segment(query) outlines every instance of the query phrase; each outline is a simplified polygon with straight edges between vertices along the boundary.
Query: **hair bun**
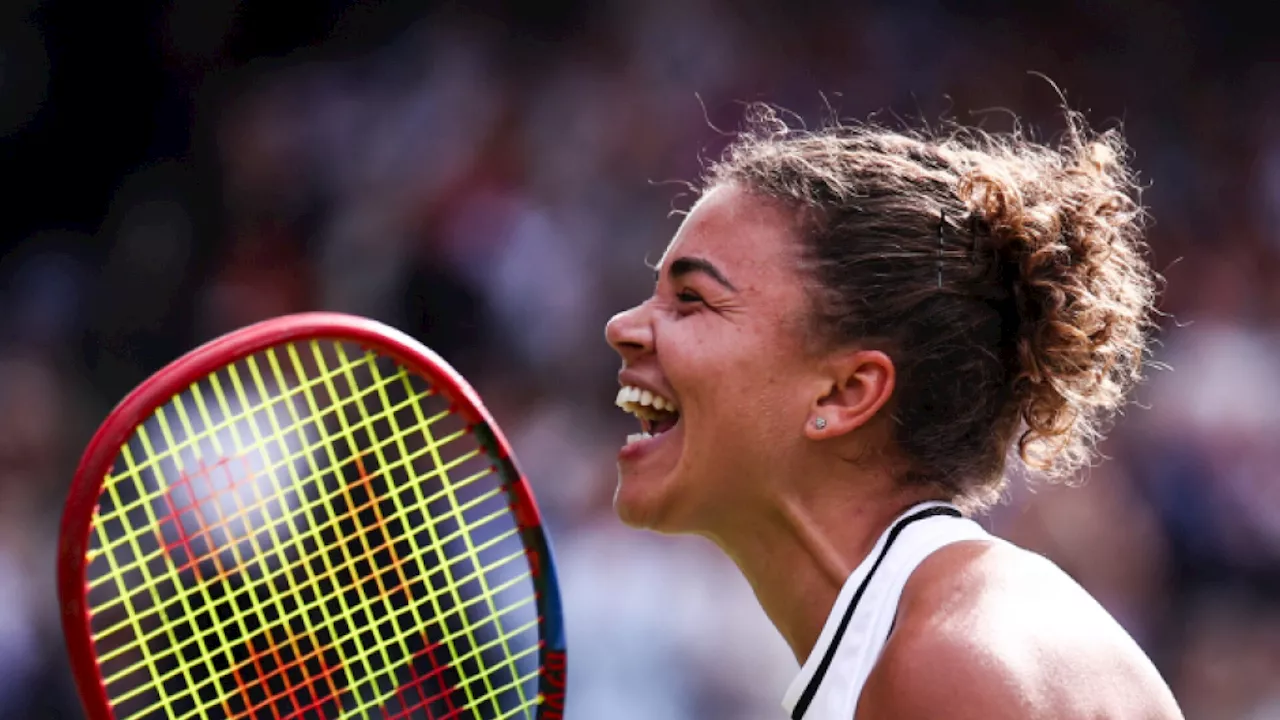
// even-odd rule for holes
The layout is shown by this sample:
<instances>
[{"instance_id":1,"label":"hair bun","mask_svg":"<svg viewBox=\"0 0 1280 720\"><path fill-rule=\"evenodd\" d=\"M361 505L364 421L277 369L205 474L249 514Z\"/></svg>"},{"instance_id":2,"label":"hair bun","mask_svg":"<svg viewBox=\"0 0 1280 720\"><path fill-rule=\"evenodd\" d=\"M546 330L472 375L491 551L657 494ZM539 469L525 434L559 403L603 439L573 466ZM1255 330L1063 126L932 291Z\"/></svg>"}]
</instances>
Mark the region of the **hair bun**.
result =
<instances>
[{"instance_id":1,"label":"hair bun","mask_svg":"<svg viewBox=\"0 0 1280 720\"><path fill-rule=\"evenodd\" d=\"M1140 379L1156 279L1145 261L1146 248L1142 235L1145 214L1139 203L1136 182L1123 163L1125 148L1118 132L1090 137L1076 115L1069 115L1070 130L1058 147L1041 147L1030 153L1024 144L1017 154L999 144L974 158L958 187L961 199L980 222L983 240L996 255L1017 311L1018 323L1014 392L1025 428L1018 443L1021 456L1033 467L1046 471L1071 470L1086 461L1092 444L1119 407L1127 391Z\"/></svg>"}]
</instances>

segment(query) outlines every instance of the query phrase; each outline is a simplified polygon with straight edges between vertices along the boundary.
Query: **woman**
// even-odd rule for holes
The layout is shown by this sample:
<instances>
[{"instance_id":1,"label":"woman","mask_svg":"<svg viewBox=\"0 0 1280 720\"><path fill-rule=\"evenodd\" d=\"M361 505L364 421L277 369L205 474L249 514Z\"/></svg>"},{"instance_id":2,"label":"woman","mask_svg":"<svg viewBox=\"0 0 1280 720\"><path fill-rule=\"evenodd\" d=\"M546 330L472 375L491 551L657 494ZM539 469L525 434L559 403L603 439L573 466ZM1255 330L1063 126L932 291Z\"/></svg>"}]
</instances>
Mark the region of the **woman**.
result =
<instances>
[{"instance_id":1,"label":"woman","mask_svg":"<svg viewBox=\"0 0 1280 720\"><path fill-rule=\"evenodd\" d=\"M969 130L933 136L842 124L813 132L789 130L769 108L754 107L750 127L710 169L699 199L665 252L652 298L610 320L606 337L623 359L618 404L640 417L642 427L620 452L616 511L630 526L707 536L735 561L803 667L782 701L792 718L810 720L949 718L1181 718L1170 690L1136 644L1095 601L1050 562L990 536L971 519L999 496L1010 449L1032 467L1058 476L1079 468L1143 368L1154 292L1142 237L1143 216L1118 132L1093 135L1073 113L1065 139L1055 147Z\"/></svg>"}]
</instances>

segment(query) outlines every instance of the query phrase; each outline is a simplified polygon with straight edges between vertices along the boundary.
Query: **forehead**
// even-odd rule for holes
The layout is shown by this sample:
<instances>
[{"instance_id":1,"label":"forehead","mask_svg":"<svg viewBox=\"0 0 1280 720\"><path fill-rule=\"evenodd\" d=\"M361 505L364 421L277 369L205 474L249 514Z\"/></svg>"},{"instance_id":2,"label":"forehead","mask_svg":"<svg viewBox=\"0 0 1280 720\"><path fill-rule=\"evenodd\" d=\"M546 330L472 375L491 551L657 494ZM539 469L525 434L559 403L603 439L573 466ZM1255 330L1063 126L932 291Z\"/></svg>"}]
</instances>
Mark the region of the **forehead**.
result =
<instances>
[{"instance_id":1,"label":"forehead","mask_svg":"<svg viewBox=\"0 0 1280 720\"><path fill-rule=\"evenodd\" d=\"M790 214L777 203L748 193L733 186L721 185L706 191L686 217L665 252L662 261L664 271L671 261L680 257L696 257L713 263L740 291L770 294L770 290L793 288L797 285L798 249L795 226Z\"/></svg>"}]
</instances>

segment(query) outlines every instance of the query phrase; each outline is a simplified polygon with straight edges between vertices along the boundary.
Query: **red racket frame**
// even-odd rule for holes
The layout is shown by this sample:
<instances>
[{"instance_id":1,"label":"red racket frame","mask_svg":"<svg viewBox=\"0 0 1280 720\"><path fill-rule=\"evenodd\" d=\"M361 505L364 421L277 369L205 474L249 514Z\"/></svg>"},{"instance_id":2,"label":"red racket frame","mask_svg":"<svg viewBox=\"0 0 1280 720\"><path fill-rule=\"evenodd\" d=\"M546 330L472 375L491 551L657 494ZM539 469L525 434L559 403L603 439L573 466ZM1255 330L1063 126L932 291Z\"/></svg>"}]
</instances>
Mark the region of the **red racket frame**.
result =
<instances>
[{"instance_id":1,"label":"red racket frame","mask_svg":"<svg viewBox=\"0 0 1280 720\"><path fill-rule=\"evenodd\" d=\"M94 654L89 615L86 606L87 585L86 564L91 521L104 481L124 443L153 412L196 381L228 365L267 348L304 340L347 341L392 358L405 367L427 378L466 419L471 429L485 428L492 440L489 451L501 475L530 557L542 635L540 693L544 698L537 715L538 720L560 720L563 716L567 668L560 600L553 556L534 497L506 439L474 389L443 358L404 333L373 320L339 313L312 312L274 318L234 331L206 343L164 367L134 389L109 413L88 445L75 474L63 512L59 541L58 584L63 628L75 680L89 720L115 720Z\"/></svg>"}]
</instances>

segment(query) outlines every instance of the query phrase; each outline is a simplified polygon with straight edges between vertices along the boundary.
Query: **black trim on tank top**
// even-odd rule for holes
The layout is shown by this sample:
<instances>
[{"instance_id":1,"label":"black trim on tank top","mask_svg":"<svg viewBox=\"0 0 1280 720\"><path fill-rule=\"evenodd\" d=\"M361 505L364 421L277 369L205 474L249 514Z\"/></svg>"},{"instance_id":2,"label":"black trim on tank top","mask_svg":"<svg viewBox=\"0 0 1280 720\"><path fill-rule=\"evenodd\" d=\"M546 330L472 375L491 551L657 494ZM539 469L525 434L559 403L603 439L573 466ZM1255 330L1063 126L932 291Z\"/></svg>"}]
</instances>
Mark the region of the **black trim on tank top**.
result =
<instances>
[{"instance_id":1,"label":"black trim on tank top","mask_svg":"<svg viewBox=\"0 0 1280 720\"><path fill-rule=\"evenodd\" d=\"M934 516L947 515L959 518L962 514L952 506L935 506L906 517L897 522L889 532L884 546L868 573L859 586L852 598L831 641L826 649L823 657L792 712L790 720L801 720L816 694L840 644L859 602L875 573L899 534L911 523Z\"/></svg>"}]
</instances>

